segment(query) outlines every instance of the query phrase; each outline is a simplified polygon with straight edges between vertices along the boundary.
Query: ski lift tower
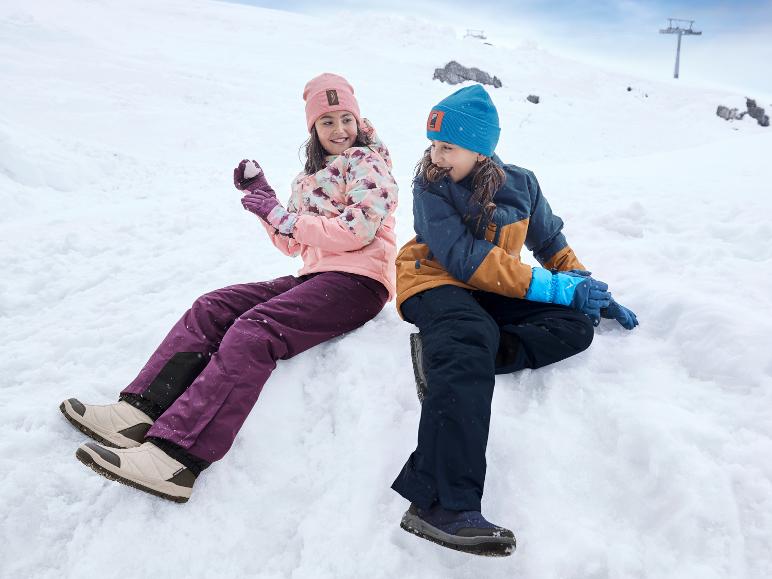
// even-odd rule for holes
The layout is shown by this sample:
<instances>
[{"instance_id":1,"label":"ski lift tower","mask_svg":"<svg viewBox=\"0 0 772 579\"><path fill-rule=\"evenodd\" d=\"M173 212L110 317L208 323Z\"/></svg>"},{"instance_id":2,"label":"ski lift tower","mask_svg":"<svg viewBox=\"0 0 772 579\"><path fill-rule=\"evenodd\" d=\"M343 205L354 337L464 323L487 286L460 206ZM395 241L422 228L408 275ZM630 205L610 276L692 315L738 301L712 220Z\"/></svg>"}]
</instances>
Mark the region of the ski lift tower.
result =
<instances>
[{"instance_id":1,"label":"ski lift tower","mask_svg":"<svg viewBox=\"0 0 772 579\"><path fill-rule=\"evenodd\" d=\"M668 18L669 24L666 29L659 29L661 34L678 34L676 58L675 63L674 78L679 78L679 65L680 57L681 39L683 35L701 35L702 31L695 31L692 27L695 20L689 20L670 18ZM686 23L688 23L688 28L686 27ZM684 24L683 28L680 23ZM677 25L673 25L674 21Z\"/></svg>"}]
</instances>

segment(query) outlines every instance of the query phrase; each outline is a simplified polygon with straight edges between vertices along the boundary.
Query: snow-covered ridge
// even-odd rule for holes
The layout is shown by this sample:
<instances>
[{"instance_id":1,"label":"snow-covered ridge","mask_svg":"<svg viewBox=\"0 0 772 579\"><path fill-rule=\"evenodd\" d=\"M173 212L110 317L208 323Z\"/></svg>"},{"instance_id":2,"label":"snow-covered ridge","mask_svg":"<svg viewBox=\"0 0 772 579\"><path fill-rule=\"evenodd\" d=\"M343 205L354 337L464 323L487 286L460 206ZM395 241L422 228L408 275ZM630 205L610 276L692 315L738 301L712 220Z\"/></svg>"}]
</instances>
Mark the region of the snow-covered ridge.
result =
<instances>
[{"instance_id":1,"label":"snow-covered ridge","mask_svg":"<svg viewBox=\"0 0 772 579\"><path fill-rule=\"evenodd\" d=\"M1 364L0 411L6 431L0 439L0 577L142 577L147 575L314 578L370 577L765 578L772 575L772 420L772 357L769 346L770 199L772 132L749 119L729 124L715 116L716 105L742 106L745 95L703 91L612 74L532 48L508 49L456 38L446 24L352 13L327 19L211 1L6 0L0 6L0 264L0 327L8 342ZM224 285L292 273L299 265L274 251L254 217L242 210L230 170L243 157L258 159L281 196L301 166L297 151L306 136L301 92L306 79L325 70L342 73L354 84L363 110L391 150L402 195L397 217L400 243L412 237L410 176L426 144L423 129L427 110L453 88L431 80L433 69L453 59L500 76L505 86L491 91L502 118L501 158L534 171L579 256L642 321L632 334L604 321L590 350L557 366L497 378L484 509L491 519L514 528L519 549L508 561L472 559L416 540L397 527L405 502L388 488L414 444L419 413L409 362L409 325L399 320L391 304L366 327L279 365L230 454L202 475L190 504L172 505L105 481L78 463L72 454L82 439L56 410L61 399L75 395L88 402L112 401L196 295ZM537 106L525 101L531 92L543 98Z\"/></svg>"}]
</instances>

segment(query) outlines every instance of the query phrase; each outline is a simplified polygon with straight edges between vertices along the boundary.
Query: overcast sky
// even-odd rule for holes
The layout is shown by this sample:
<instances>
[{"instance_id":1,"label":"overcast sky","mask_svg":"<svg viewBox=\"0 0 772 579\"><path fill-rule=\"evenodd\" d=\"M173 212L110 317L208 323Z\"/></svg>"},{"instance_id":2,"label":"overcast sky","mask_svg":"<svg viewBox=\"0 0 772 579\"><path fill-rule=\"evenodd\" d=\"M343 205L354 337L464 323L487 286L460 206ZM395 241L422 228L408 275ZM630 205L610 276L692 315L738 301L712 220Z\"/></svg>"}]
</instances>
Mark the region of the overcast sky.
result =
<instances>
[{"instance_id":1,"label":"overcast sky","mask_svg":"<svg viewBox=\"0 0 772 579\"><path fill-rule=\"evenodd\" d=\"M772 104L772 0L748 1L682 0L678 1L600 0L556 0L549 2L530 0L488 0L432 2L409 0L382 1L377 3L358 0L337 0L333 3L293 0L279 2L267 0L229 0L241 3L311 14L362 10L363 5L380 11L441 21L454 26L461 32L466 28L484 29L490 40L497 44L521 45L525 41L535 42L540 48L654 79L672 78L675 56L676 36L658 34L659 29L666 27L668 17L694 20L694 30L701 30L703 35L683 37L680 75L682 82L729 88L758 99L761 106Z\"/></svg>"}]
</instances>

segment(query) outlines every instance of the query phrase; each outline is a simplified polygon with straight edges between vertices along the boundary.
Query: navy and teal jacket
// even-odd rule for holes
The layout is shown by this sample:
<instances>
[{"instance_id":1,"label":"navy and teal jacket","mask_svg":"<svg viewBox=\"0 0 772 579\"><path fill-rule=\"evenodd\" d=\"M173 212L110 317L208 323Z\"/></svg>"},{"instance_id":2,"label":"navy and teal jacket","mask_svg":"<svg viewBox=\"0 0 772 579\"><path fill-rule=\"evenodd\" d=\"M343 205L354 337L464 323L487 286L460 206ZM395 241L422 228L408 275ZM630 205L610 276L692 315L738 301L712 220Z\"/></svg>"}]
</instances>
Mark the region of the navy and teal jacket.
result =
<instances>
[{"instance_id":1,"label":"navy and teal jacket","mask_svg":"<svg viewBox=\"0 0 772 579\"><path fill-rule=\"evenodd\" d=\"M472 176L455 184L448 176L432 184L420 176L414 180L413 205L415 237L402 247L397 257L397 307L417 293L442 285L453 285L495 293L515 298L525 298L532 278L532 268L519 259L524 244L544 268L559 271L585 269L569 246L562 232L563 221L553 213L532 172L514 165L503 165L498 157L494 155L493 160L502 167L506 176L505 184L494 194L491 218L482 215L478 204L470 202Z\"/></svg>"}]
</instances>

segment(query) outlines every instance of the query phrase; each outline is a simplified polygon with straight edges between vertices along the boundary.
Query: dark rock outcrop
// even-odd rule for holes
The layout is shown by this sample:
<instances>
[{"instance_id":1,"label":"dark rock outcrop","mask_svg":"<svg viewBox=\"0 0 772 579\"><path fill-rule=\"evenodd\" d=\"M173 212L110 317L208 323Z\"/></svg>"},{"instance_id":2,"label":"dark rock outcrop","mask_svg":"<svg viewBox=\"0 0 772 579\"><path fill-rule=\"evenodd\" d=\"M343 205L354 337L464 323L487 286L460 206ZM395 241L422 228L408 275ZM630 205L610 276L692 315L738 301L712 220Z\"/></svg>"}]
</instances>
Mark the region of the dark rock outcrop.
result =
<instances>
[{"instance_id":1,"label":"dark rock outcrop","mask_svg":"<svg viewBox=\"0 0 772 579\"><path fill-rule=\"evenodd\" d=\"M746 113L747 112L739 113L737 108L729 108L723 105L719 105L716 112L717 116L718 116L726 120L739 120L743 118Z\"/></svg>"},{"instance_id":2,"label":"dark rock outcrop","mask_svg":"<svg viewBox=\"0 0 772 579\"><path fill-rule=\"evenodd\" d=\"M451 61L442 68L435 69L433 78L453 85L469 80L483 84L491 85L495 88L501 87L503 83L495 76L491 77L488 73L476 68L467 68L455 61Z\"/></svg>"},{"instance_id":3,"label":"dark rock outcrop","mask_svg":"<svg viewBox=\"0 0 772 579\"><path fill-rule=\"evenodd\" d=\"M755 119L760 126L767 127L769 126L769 116L765 114L764 108L757 106L755 99L746 98L746 105L747 111L739 112L737 108L731 108L721 105L717 107L716 115L726 120L741 120L746 114Z\"/></svg>"},{"instance_id":4,"label":"dark rock outcrop","mask_svg":"<svg viewBox=\"0 0 772 579\"><path fill-rule=\"evenodd\" d=\"M757 106L755 100L746 97L746 106L748 115L757 120L758 124L765 127L769 126L769 116L765 114L764 108Z\"/></svg>"}]
</instances>

